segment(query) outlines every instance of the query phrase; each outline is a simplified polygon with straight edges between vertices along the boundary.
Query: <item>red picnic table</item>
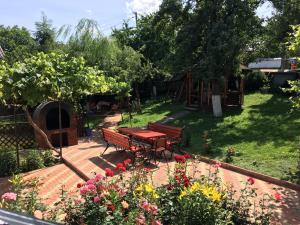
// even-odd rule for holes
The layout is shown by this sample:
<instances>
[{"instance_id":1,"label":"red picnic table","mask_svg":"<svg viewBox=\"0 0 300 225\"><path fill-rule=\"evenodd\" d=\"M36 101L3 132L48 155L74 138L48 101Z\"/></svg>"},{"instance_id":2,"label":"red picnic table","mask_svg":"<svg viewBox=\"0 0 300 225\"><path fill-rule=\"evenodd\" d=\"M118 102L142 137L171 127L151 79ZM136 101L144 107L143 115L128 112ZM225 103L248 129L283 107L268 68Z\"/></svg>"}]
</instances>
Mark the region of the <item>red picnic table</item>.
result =
<instances>
[{"instance_id":1,"label":"red picnic table","mask_svg":"<svg viewBox=\"0 0 300 225\"><path fill-rule=\"evenodd\" d=\"M146 142L150 144L151 144L151 149L155 151L150 151L150 161L152 157L153 158L155 159L155 164L157 164L156 160L155 153L160 153L160 155L165 157L166 161L167 159L167 158L165 154L166 147L165 149L166 144L166 140L164 139L159 139L167 137L167 134L155 131L139 128L118 128L119 132L126 135L132 136L132 137Z\"/></svg>"},{"instance_id":2,"label":"red picnic table","mask_svg":"<svg viewBox=\"0 0 300 225\"><path fill-rule=\"evenodd\" d=\"M139 128L118 128L119 132L124 134L129 135L138 139L147 140L152 140L154 139L166 137L167 135L163 133L150 130Z\"/></svg>"}]
</instances>

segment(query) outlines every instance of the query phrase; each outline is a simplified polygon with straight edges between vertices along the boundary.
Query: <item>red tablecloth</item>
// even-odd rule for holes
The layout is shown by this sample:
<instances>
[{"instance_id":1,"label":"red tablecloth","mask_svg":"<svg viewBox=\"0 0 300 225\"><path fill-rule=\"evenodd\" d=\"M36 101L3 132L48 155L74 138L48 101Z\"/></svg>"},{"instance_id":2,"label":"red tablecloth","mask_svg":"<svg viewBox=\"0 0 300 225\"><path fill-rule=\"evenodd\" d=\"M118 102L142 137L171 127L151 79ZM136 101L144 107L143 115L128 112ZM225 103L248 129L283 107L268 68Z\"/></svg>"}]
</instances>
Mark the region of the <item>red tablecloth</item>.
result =
<instances>
[{"instance_id":1,"label":"red tablecloth","mask_svg":"<svg viewBox=\"0 0 300 225\"><path fill-rule=\"evenodd\" d=\"M130 135L137 138L142 139L153 139L151 140L158 138L166 137L166 134L158 132L145 129L137 128L119 128L119 132L128 135Z\"/></svg>"}]
</instances>

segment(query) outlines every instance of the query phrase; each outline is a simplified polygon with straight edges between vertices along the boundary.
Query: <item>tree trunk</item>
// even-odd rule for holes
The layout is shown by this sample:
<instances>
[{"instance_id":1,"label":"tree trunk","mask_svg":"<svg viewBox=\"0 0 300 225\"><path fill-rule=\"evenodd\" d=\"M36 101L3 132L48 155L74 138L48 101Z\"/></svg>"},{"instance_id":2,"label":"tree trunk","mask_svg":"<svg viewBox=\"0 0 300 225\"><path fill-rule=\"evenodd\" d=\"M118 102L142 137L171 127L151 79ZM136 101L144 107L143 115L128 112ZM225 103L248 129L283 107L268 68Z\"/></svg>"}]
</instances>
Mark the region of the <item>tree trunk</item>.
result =
<instances>
[{"instance_id":1,"label":"tree trunk","mask_svg":"<svg viewBox=\"0 0 300 225\"><path fill-rule=\"evenodd\" d=\"M139 91L138 84L136 84L136 88L135 89L136 93L137 107L137 112L141 112L142 111L141 108L140 96Z\"/></svg>"},{"instance_id":2,"label":"tree trunk","mask_svg":"<svg viewBox=\"0 0 300 225\"><path fill-rule=\"evenodd\" d=\"M213 113L215 117L222 117L222 110L221 97L219 84L217 80L214 80L212 84L213 84L212 89L212 101Z\"/></svg>"},{"instance_id":3,"label":"tree trunk","mask_svg":"<svg viewBox=\"0 0 300 225\"><path fill-rule=\"evenodd\" d=\"M35 131L40 134L45 141L49 148L49 149L57 151L53 146L49 140L47 135L42 131L32 119L32 118L29 112L27 107L25 105L23 108L24 112L25 111L27 118L28 121Z\"/></svg>"}]
</instances>

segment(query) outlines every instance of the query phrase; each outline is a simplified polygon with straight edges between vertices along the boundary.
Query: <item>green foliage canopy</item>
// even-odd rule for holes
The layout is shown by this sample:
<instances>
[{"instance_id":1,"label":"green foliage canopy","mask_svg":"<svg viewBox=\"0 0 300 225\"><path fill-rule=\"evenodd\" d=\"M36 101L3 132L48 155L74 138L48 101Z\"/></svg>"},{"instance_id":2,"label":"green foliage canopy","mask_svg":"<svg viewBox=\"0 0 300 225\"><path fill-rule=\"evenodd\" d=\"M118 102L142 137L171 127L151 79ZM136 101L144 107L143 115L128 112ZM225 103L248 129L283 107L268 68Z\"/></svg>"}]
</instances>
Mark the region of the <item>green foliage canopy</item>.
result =
<instances>
[{"instance_id":1,"label":"green foliage canopy","mask_svg":"<svg viewBox=\"0 0 300 225\"><path fill-rule=\"evenodd\" d=\"M32 54L37 52L37 45L35 41L31 36L29 32L26 28L22 27L23 28L16 27L18 26L8 27L0 26L0 45L2 48L5 54L5 58L4 59L7 63L12 64L15 62L24 60L27 57Z\"/></svg>"},{"instance_id":2,"label":"green foliage canopy","mask_svg":"<svg viewBox=\"0 0 300 225\"><path fill-rule=\"evenodd\" d=\"M39 50L44 52L48 52L55 49L56 45L56 31L55 29L52 25L52 21L47 18L47 17L43 12L42 15L41 21L36 22L35 24L36 30L34 33L35 39L37 42L39 46Z\"/></svg>"},{"instance_id":3,"label":"green foliage canopy","mask_svg":"<svg viewBox=\"0 0 300 225\"><path fill-rule=\"evenodd\" d=\"M96 93L102 93L113 92L119 94L124 94L128 92L129 88L125 82L117 82L113 77L105 77L102 71L94 67L86 66L85 61L82 57L70 57L64 54L52 53L47 54L43 53L38 53L37 55L26 59L22 62L15 63L11 66L5 63L0 64L0 93L1 99L7 102L19 103L19 104L27 106L35 106L44 101L51 100L58 101L75 102L81 99L82 97Z\"/></svg>"},{"instance_id":4,"label":"green foliage canopy","mask_svg":"<svg viewBox=\"0 0 300 225\"><path fill-rule=\"evenodd\" d=\"M104 37L101 33L97 22L89 19L82 19L78 24L73 32L69 26L59 30L64 37L67 37L66 52L72 56L80 56L86 58L87 65L96 66L102 69L107 77L112 77L118 81L127 83L130 85L135 82L141 83L148 77L152 76L151 64L146 61L142 54L139 53L129 46L121 46L114 38Z\"/></svg>"}]
</instances>

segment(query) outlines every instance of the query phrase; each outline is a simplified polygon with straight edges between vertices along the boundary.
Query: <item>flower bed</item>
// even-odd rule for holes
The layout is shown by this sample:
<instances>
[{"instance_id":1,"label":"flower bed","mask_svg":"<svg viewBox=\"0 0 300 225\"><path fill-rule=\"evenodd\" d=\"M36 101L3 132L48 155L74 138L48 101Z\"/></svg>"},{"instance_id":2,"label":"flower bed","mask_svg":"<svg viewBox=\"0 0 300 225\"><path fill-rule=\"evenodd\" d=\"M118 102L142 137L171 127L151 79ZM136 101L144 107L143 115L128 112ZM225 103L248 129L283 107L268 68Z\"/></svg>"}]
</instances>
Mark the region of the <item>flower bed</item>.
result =
<instances>
[{"instance_id":1,"label":"flower bed","mask_svg":"<svg viewBox=\"0 0 300 225\"><path fill-rule=\"evenodd\" d=\"M231 187L225 186L217 176L219 171L220 164L217 161L212 163L208 176L196 177L188 173L189 167L198 161L192 158L187 154L183 156L175 156L177 162L174 171L169 173L169 182L166 186L154 187L152 180L152 171L144 168L132 168L131 161L127 160L118 164L114 170L106 168L106 176L99 175L95 175L94 179L89 180L85 183L81 183L77 184L79 196L67 198L64 191L61 200L47 214L47 219L58 221L62 218L60 215L64 215L64 223L69 224L136 224L140 225L147 224L155 225L164 224L206 224L210 225L221 224L270 224L273 209L276 201L281 201L281 195L275 191L272 195L268 194L263 195L261 199L257 199L256 189L252 187L256 180L250 178L244 182L244 188L237 192ZM18 199L18 196L14 197L11 193L2 197L7 207ZM130 170L132 175L129 179L125 180L123 174L126 170Z\"/></svg>"}]
</instances>

